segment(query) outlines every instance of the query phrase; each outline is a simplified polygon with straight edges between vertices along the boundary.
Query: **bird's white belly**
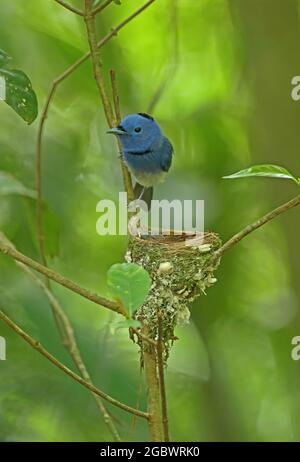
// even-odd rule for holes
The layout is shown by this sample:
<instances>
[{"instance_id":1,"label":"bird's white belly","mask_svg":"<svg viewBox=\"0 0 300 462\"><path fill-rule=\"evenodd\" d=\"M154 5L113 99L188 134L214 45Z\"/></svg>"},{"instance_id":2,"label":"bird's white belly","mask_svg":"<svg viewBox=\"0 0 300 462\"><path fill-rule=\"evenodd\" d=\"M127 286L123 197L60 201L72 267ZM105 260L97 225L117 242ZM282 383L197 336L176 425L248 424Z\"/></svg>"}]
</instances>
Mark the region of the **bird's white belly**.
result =
<instances>
[{"instance_id":1,"label":"bird's white belly","mask_svg":"<svg viewBox=\"0 0 300 462\"><path fill-rule=\"evenodd\" d=\"M166 174L164 171L156 173L143 173L132 170L132 172L136 179L142 186L149 187L153 186L159 183L164 181Z\"/></svg>"}]
</instances>

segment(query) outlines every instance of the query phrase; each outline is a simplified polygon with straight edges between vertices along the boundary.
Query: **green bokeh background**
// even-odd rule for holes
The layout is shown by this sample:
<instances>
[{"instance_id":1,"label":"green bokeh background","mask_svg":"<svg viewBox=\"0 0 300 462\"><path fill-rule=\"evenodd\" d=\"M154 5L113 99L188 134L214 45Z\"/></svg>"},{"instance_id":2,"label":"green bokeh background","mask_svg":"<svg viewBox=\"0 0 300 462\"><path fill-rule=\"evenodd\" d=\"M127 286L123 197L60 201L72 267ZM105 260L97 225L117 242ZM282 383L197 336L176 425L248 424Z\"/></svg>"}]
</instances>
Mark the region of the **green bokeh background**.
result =
<instances>
[{"instance_id":1,"label":"green bokeh background","mask_svg":"<svg viewBox=\"0 0 300 462\"><path fill-rule=\"evenodd\" d=\"M297 194L297 187L289 181L258 179L226 181L220 177L255 163L278 163L300 176L299 156L300 148L299 126L300 104L291 99L291 79L300 72L299 2L294 0L158 0L151 7L119 33L102 51L105 73L112 67L117 71L122 114L147 111L157 90L167 83L153 113L175 146L174 164L166 182L157 188L155 198L205 199L206 230L217 231L224 240L267 211ZM291 360L291 338L300 334L299 299L299 234L300 228L299 211L295 209L259 230L225 256L217 273L218 283L193 305L190 325L176 331L180 339L173 348L167 373L169 411L172 439L180 441L294 441L300 439L300 363ZM47 247L51 267L84 286L107 296L106 271L112 264L123 261L126 244L125 237L101 237L96 234L96 204L102 198L117 199L122 184L114 141L105 134L106 126L89 60L71 75L58 89L48 117L44 140L43 180L47 214ZM55 368L1 323L0 334L7 339L7 361L0 361L0 441L105 441L111 438L90 394ZM12 64L29 75L42 108L52 80L84 53L88 48L83 21L51 0L1 0L0 45L13 59ZM99 387L125 403L145 407L145 385L139 369L138 348L128 340L126 331L113 331L111 314L52 283L53 289L73 323L82 354L94 381ZM19 324L69 367L74 367L60 342L48 304L43 295L9 258L0 255L0 306ZM35 188L34 168L37 122L28 127L5 103L0 103L0 170L11 173L28 188ZM0 200L0 226L21 251L39 260L35 231L35 200L17 195L1 195ZM113 4L98 18L99 38L144 2L140 0L123 0L121 6ZM148 440L146 424L140 421L134 426L131 417L119 410L110 408L117 418L120 432L125 440ZM79 7L83 2L74 0L73 4Z\"/></svg>"}]
</instances>

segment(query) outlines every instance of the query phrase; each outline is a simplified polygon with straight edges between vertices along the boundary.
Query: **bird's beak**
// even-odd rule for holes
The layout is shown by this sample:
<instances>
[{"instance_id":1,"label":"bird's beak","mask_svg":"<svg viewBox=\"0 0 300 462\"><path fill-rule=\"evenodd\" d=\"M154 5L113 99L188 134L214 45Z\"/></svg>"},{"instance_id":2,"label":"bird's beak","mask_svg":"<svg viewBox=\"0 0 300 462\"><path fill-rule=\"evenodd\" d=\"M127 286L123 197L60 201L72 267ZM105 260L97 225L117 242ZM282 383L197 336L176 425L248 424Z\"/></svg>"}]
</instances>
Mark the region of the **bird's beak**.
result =
<instances>
[{"instance_id":1,"label":"bird's beak","mask_svg":"<svg viewBox=\"0 0 300 462\"><path fill-rule=\"evenodd\" d=\"M106 133L108 134L121 135L119 136L124 135L128 134L127 133L125 130L118 127L113 128L109 129Z\"/></svg>"}]
</instances>

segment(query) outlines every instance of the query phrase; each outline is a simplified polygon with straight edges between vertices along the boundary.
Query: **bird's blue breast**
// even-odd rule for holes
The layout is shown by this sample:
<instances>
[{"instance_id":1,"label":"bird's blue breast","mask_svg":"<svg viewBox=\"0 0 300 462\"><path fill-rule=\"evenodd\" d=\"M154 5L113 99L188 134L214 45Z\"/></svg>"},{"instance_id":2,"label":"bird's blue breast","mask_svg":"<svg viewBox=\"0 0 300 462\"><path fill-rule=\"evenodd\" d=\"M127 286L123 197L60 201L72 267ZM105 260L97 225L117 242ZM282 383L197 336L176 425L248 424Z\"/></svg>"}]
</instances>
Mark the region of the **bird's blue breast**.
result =
<instances>
[{"instance_id":1,"label":"bird's blue breast","mask_svg":"<svg viewBox=\"0 0 300 462\"><path fill-rule=\"evenodd\" d=\"M139 150L133 151L129 149L123 149L123 157L125 162L130 170L139 182L141 184L148 187L156 184L164 179L166 173L169 169L171 165L173 148L167 138L163 137L158 142L151 146L151 148L144 150Z\"/></svg>"},{"instance_id":2,"label":"bird's blue breast","mask_svg":"<svg viewBox=\"0 0 300 462\"><path fill-rule=\"evenodd\" d=\"M133 171L149 173L157 173L161 171L160 156L159 152L152 151L148 151L139 153L132 153L128 151L124 151L123 155L125 161L129 168L133 170Z\"/></svg>"},{"instance_id":3,"label":"bird's blue breast","mask_svg":"<svg viewBox=\"0 0 300 462\"><path fill-rule=\"evenodd\" d=\"M162 170L160 164L159 157L158 153L152 151L146 152L137 154L137 153L124 152L123 156L126 163L129 169L139 183L144 186L147 187L153 186L159 182L163 181L165 174Z\"/></svg>"}]
</instances>

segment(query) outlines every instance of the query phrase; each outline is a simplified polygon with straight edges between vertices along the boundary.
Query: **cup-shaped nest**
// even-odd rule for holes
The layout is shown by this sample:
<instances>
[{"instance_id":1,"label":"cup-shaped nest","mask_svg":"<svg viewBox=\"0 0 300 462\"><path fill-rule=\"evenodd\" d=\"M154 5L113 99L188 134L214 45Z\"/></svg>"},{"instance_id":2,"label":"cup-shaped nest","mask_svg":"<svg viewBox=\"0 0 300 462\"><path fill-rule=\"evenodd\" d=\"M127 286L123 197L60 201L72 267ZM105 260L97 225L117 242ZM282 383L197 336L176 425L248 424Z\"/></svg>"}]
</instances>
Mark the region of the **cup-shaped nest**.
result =
<instances>
[{"instance_id":1,"label":"cup-shaped nest","mask_svg":"<svg viewBox=\"0 0 300 462\"><path fill-rule=\"evenodd\" d=\"M135 318L140 321L142 325L146 327L147 335L156 341L158 337L158 315L160 316L163 334L163 338L167 351L174 337L174 330L177 324L183 324L188 322L190 315L189 304L202 294L217 281L213 274L220 261L214 257L214 251L222 245L219 238L215 233L185 234L177 235L173 233L169 235L148 236L131 238L126 256L126 260L140 265L147 270L152 280L151 289L144 303L135 314Z\"/></svg>"}]
</instances>

